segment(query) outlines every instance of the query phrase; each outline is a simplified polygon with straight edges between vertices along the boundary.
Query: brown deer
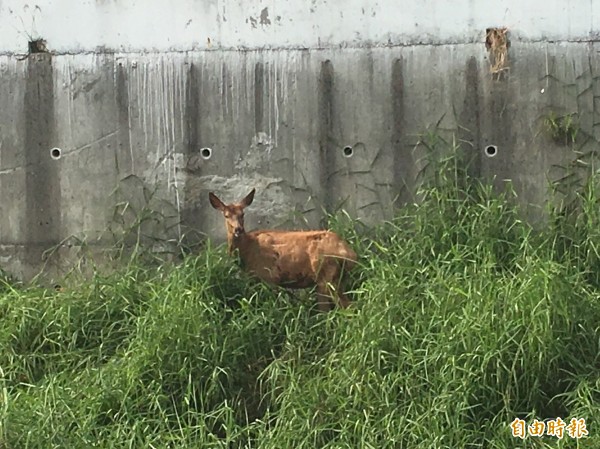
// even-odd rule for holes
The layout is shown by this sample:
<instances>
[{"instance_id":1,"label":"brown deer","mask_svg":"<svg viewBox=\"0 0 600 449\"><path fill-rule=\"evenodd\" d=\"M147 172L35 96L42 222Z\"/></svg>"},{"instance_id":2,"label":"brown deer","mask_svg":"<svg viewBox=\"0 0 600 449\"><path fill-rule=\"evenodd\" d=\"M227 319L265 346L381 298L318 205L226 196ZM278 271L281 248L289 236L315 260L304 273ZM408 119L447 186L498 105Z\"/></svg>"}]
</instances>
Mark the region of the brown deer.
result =
<instances>
[{"instance_id":1,"label":"brown deer","mask_svg":"<svg viewBox=\"0 0 600 449\"><path fill-rule=\"evenodd\" d=\"M229 254L232 255L237 249L244 270L268 283L288 288L308 288L316 285L317 290L318 306L321 311L329 311L336 296L342 309L348 307L351 303L343 292L342 275L356 264L357 256L347 243L333 232L322 230L305 231L261 230L246 232L244 226L244 209L250 205L254 198L255 188L239 202L226 205L213 193L209 192L209 199L212 207L222 212L225 219Z\"/></svg>"}]
</instances>

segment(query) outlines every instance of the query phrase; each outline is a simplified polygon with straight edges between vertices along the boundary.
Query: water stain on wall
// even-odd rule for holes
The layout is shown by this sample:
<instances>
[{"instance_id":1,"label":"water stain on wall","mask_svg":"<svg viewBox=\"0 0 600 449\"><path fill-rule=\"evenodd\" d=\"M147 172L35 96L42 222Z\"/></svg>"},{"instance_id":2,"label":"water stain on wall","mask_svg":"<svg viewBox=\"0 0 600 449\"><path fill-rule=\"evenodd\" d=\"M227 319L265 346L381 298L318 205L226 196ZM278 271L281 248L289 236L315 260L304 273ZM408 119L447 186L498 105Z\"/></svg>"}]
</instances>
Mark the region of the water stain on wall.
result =
<instances>
[{"instance_id":1,"label":"water stain on wall","mask_svg":"<svg viewBox=\"0 0 600 449\"><path fill-rule=\"evenodd\" d=\"M25 137L24 143L26 175L24 238L26 242L26 264L31 267L40 266L43 252L59 244L61 233L61 197L59 177L60 173L59 167L60 161L52 158L50 152L54 146L54 91L52 55L48 53L40 53L29 57L27 61L26 85L24 99L25 105L24 109Z\"/></svg>"},{"instance_id":2,"label":"water stain on wall","mask_svg":"<svg viewBox=\"0 0 600 449\"><path fill-rule=\"evenodd\" d=\"M329 212L335 200L330 194L332 189L331 180L331 172L335 162L334 148L332 148L335 140L333 133L335 112L334 103L334 70L332 62L329 59L321 63L318 86L318 90L319 144L320 190L321 202Z\"/></svg>"}]
</instances>

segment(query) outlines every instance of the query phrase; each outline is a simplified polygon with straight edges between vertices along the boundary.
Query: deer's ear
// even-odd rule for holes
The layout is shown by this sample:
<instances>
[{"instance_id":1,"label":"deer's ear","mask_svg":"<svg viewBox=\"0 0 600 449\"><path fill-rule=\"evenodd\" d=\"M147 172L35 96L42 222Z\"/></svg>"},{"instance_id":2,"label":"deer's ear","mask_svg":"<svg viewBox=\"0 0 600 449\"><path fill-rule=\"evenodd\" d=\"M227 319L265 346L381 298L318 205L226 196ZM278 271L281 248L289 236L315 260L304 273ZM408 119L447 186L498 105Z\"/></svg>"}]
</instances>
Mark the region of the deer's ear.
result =
<instances>
[{"instance_id":1,"label":"deer's ear","mask_svg":"<svg viewBox=\"0 0 600 449\"><path fill-rule=\"evenodd\" d=\"M246 207L252 204L254 198L255 190L256 189L252 189L252 190L245 198L241 200L240 204L242 207Z\"/></svg>"},{"instance_id":2,"label":"deer's ear","mask_svg":"<svg viewBox=\"0 0 600 449\"><path fill-rule=\"evenodd\" d=\"M214 193L210 192L209 195L209 200L212 207L218 210L223 211L225 207L223 203Z\"/></svg>"}]
</instances>

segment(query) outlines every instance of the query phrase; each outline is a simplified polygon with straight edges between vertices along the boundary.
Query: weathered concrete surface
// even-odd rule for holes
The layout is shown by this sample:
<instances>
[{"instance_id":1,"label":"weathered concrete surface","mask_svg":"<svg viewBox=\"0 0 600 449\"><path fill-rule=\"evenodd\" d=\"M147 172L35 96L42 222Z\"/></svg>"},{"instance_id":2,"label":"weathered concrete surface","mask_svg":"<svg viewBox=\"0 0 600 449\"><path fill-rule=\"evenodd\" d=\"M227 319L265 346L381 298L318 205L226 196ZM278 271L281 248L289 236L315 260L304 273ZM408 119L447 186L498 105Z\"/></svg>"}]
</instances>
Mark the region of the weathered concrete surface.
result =
<instances>
[{"instance_id":1,"label":"weathered concrete surface","mask_svg":"<svg viewBox=\"0 0 600 449\"><path fill-rule=\"evenodd\" d=\"M369 224L391 217L392 205L414 200L425 152L418 137L427 131L465 142L473 174L501 184L511 179L523 204L542 205L547 197L548 177L561 177L560 167L573 158L572 146L552 140L542 126L548 114L576 113L584 138L577 143L584 150L600 139L597 114L599 61L597 43L577 41L593 39L598 12L591 1L546 2L539 11L518 2L461 2L443 15L446 2L408 2L380 1L375 6L355 0L331 8L323 1L283 3L251 2L186 0L176 11L158 1L136 2L104 1L71 2L51 0L24 8L18 1L0 1L0 159L0 268L28 278L47 263L52 276L65 272L86 247L93 252L140 240L158 252L172 250L185 235L191 242L204 234L224 238L222 217L208 206L207 192L213 190L226 201L238 199L256 186L257 196L247 216L247 227L318 227L324 211L342 208ZM510 68L499 78L491 76L483 31L493 25L511 27ZM19 57L33 31L14 32L31 23L53 52ZM497 156L487 157L485 147L497 145ZM62 19L57 16L68 5L73 8ZM60 158L51 157L53 148L60 149ZM560 42L534 42L546 38Z\"/></svg>"},{"instance_id":2,"label":"weathered concrete surface","mask_svg":"<svg viewBox=\"0 0 600 449\"><path fill-rule=\"evenodd\" d=\"M521 41L558 40L588 40L597 36L600 23L600 6L593 0L492 0L488 1L462 0L445 1L441 0L348 0L341 2L326 0L294 1L250 0L178 0L177 4L162 0L3 0L0 4L0 52L27 52L27 40L41 38L47 39L49 49L58 53L75 53L111 50L124 52L275 48L279 49L384 46L480 42L485 28L492 26L506 26L513 30L513 37Z\"/></svg>"}]
</instances>

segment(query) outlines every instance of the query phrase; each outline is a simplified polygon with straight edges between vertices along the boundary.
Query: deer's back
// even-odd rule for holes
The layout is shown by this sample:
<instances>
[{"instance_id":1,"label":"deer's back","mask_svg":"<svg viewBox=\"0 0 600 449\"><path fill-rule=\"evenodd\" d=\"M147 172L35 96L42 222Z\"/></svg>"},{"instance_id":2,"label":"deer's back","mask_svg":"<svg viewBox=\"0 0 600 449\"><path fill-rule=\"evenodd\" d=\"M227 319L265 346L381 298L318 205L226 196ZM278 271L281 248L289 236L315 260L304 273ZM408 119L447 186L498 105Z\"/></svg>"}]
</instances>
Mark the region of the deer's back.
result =
<instances>
[{"instance_id":1,"label":"deer's back","mask_svg":"<svg viewBox=\"0 0 600 449\"><path fill-rule=\"evenodd\" d=\"M304 288L314 285L316 277L316 271L324 259L329 257L343 259L346 269L350 269L356 261L356 254L345 241L336 234L330 231L294 231L260 230L247 233L243 245L240 249L240 255L246 270L268 282L293 288Z\"/></svg>"}]
</instances>

